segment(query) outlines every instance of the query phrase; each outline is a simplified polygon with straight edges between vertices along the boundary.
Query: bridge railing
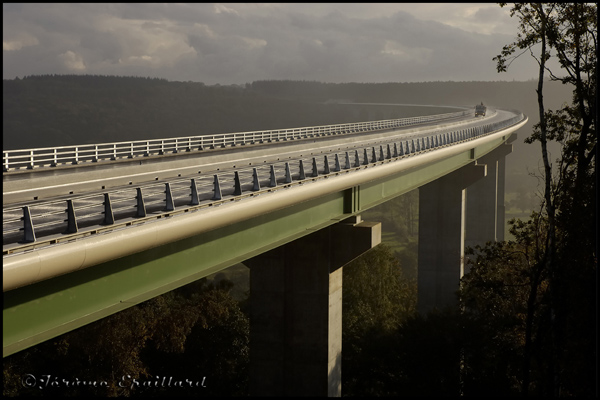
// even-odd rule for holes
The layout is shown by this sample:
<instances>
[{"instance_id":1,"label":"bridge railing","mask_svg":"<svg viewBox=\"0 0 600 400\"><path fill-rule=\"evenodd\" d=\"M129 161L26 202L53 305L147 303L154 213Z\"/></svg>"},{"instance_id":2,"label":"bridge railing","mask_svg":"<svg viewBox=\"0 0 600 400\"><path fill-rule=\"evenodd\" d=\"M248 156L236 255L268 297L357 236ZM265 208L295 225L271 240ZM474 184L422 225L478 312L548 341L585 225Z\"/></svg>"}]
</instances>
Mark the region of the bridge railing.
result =
<instances>
[{"instance_id":1,"label":"bridge railing","mask_svg":"<svg viewBox=\"0 0 600 400\"><path fill-rule=\"evenodd\" d=\"M3 238L12 237L22 245L2 252L5 254L26 250L42 243L50 244L65 240L71 240L74 236L100 232L132 224L131 216L138 221L160 218L165 214L147 214L146 207L159 204L168 212L186 212L199 207L206 207L266 191L271 191L272 187L260 189L259 181L265 181L268 177L253 174L253 182L242 180L236 171L233 176L221 178L221 182L227 181L227 187L236 188L233 194L221 194L219 178L216 174L211 188L201 188L194 178L173 179L168 182L152 183L126 189L113 190L108 192L77 196L66 200L53 200L30 206L16 206L3 209ZM359 170L365 165L374 165L383 161L392 161L464 142L502 130L519 123L525 118L520 114L503 121L442 133L429 134L418 138L394 139L388 143L382 144L377 152L375 147L363 148L364 152L357 149L354 156L345 153L346 163L340 162L336 154L325 159L322 170L316 171L316 159L313 157L313 173L309 178L301 165L293 180L289 174L289 162L285 164L287 186L301 184L305 179L315 180L325 178L342 170ZM67 234L64 238L38 239L36 230L53 229ZM96 226L92 231L79 232L79 228L86 219ZM186 199L188 206L180 209L174 204L177 199ZM125 220L119 221L115 213L130 210ZM277 185L274 169L271 169L270 181ZM253 187L251 192L243 193L242 187ZM335 158L335 167L328 164ZM364 153L361 160L360 153Z\"/></svg>"},{"instance_id":2,"label":"bridge railing","mask_svg":"<svg viewBox=\"0 0 600 400\"><path fill-rule=\"evenodd\" d=\"M472 109L458 112L433 115L387 120L329 125L283 129L260 131L255 131L184 137L95 144L74 145L45 148L38 148L3 151L3 171L7 171L25 168L30 169L44 167L55 167L61 165L79 164L86 162L96 162L188 152L253 144L274 142L326 136L383 130L459 117L473 113Z\"/></svg>"}]
</instances>

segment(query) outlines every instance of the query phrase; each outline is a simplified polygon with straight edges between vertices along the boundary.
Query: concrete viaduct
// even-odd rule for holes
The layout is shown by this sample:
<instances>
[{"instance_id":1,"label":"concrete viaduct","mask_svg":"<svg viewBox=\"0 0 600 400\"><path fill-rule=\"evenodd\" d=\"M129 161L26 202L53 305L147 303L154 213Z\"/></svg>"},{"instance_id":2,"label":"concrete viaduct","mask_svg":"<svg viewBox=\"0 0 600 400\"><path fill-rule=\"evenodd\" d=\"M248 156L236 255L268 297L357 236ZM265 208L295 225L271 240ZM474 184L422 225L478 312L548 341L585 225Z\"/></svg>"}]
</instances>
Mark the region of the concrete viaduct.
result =
<instances>
[{"instance_id":1,"label":"concrete viaduct","mask_svg":"<svg viewBox=\"0 0 600 400\"><path fill-rule=\"evenodd\" d=\"M447 114L371 122L169 139L5 151L3 157L3 353L5 357L243 261L250 269L251 295L251 395L341 395L341 321L343 265L381 242L381 223L361 221L361 212L419 187L418 309L423 312L452 303L463 271L462 258L464 246L504 239L504 159L512 150L511 135L528 121L519 111L489 109L485 117L475 117L472 108Z\"/></svg>"}]
</instances>

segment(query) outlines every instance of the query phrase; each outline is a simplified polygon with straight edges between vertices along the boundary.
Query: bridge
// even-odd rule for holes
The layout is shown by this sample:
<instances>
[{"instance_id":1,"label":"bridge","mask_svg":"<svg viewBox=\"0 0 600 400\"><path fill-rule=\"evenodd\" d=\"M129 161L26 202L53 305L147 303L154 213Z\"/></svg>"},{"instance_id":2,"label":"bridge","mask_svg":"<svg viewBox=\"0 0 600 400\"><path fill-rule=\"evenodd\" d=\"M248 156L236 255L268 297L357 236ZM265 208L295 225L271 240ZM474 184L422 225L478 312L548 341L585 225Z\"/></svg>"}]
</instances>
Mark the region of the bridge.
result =
<instances>
[{"instance_id":1,"label":"bridge","mask_svg":"<svg viewBox=\"0 0 600 400\"><path fill-rule=\"evenodd\" d=\"M4 151L3 158L3 355L7 356L241 262L250 267L252 364L251 387L252 394L341 395L341 294L343 265L381 242L381 224L361 220L361 212L419 187L419 212L418 309L423 312L452 303L463 271L462 258L465 245L503 239L504 157L512 151L511 135L528 121L519 111L489 109L485 117L476 117L471 108L447 114L369 122L179 138L48 148Z\"/></svg>"}]
</instances>

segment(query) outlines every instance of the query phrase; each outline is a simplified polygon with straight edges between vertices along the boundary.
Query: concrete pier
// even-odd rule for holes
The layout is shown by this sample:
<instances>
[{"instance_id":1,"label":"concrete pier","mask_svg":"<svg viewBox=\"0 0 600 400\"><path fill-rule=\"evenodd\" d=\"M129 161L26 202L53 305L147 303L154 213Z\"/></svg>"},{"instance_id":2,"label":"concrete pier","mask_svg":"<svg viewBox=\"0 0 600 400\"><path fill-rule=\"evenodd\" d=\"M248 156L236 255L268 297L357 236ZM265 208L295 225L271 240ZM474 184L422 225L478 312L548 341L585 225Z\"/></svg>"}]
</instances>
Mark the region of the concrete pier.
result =
<instances>
[{"instance_id":1,"label":"concrete pier","mask_svg":"<svg viewBox=\"0 0 600 400\"><path fill-rule=\"evenodd\" d=\"M466 246L485 245L486 242L504 240L505 218L504 198L505 188L505 157L512 152L512 144L504 144L478 159L474 162L421 187L419 194L419 236L418 259L418 300L417 307L420 313L425 313L435 308L442 308L456 303L455 293L459 288L460 278L466 273L464 263L464 250Z\"/></svg>"},{"instance_id":2,"label":"concrete pier","mask_svg":"<svg viewBox=\"0 0 600 400\"><path fill-rule=\"evenodd\" d=\"M463 261L465 241L466 193L465 188L486 176L486 166L474 162L419 188L419 228L418 251L418 293L417 308L420 313L425 313L433 309L455 304L455 293L459 287L459 281L463 273Z\"/></svg>"},{"instance_id":3,"label":"concrete pier","mask_svg":"<svg viewBox=\"0 0 600 400\"><path fill-rule=\"evenodd\" d=\"M487 242L504 241L505 219L504 197L505 193L505 157L512 152L512 145L506 144L495 149L477 160L477 164L484 164L488 167L486 177L470 185L467 190L467 209L465 246L473 247L477 245L483 246Z\"/></svg>"},{"instance_id":4,"label":"concrete pier","mask_svg":"<svg viewBox=\"0 0 600 400\"><path fill-rule=\"evenodd\" d=\"M254 396L341 396L342 290L342 266L381 242L381 223L362 222L358 216L320 230L244 262L250 269L251 310L250 327L250 394Z\"/></svg>"}]
</instances>

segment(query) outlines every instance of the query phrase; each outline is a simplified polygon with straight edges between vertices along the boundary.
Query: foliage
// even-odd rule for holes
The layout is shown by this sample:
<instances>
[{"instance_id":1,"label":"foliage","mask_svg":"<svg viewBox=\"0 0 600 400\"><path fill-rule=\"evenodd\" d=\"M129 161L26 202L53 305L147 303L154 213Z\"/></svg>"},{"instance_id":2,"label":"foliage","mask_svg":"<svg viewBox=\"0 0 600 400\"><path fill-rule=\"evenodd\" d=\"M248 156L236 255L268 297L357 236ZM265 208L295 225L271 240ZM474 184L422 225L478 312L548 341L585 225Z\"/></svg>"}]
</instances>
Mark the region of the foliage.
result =
<instances>
[{"instance_id":1,"label":"foliage","mask_svg":"<svg viewBox=\"0 0 600 400\"><path fill-rule=\"evenodd\" d=\"M366 394L365 389L379 387L377 383L382 371L376 366L380 363L377 358L378 351L373 351L373 345L397 329L407 318L415 313L416 305L416 281L404 278L398 261L386 245L380 244L344 267L342 336L344 381L342 385L344 393L354 395Z\"/></svg>"},{"instance_id":2,"label":"foliage","mask_svg":"<svg viewBox=\"0 0 600 400\"><path fill-rule=\"evenodd\" d=\"M465 372L468 376L470 391L490 385L489 370L481 370L481 365L496 366L492 369L497 384L499 376L508 378L504 389L516 393L520 391L524 381L530 380L522 374L529 374L532 352L544 343L546 326L540 320L547 310L548 274L540 260L542 256L544 239L547 222L539 214L533 213L529 221L512 220L510 230L515 240L489 243L484 247L469 248L466 252L466 265L468 272L461 281L460 300L465 318L471 322L470 326L477 326L481 335L479 339L485 348L485 352L471 352L465 359Z\"/></svg>"},{"instance_id":3,"label":"foliage","mask_svg":"<svg viewBox=\"0 0 600 400\"><path fill-rule=\"evenodd\" d=\"M189 299L191 308L185 312L197 317L197 321L185 335L184 347L172 350L159 345L172 338L167 336L172 330L163 330L161 336L155 336L154 346L146 346L144 359L154 375L188 377L200 380L206 376L206 388L174 391L167 389L162 390L161 394L167 396L175 394L179 396L215 395L224 396L242 395L247 394L249 353L249 320L241 311L236 301L229 296L230 281L221 280L215 289L209 285L207 291L193 293Z\"/></svg>"},{"instance_id":4,"label":"foliage","mask_svg":"<svg viewBox=\"0 0 600 400\"><path fill-rule=\"evenodd\" d=\"M368 336L360 343L362 351L352 363L354 368L350 370L344 353L344 375L351 374L353 379L345 378L342 388L346 396L460 396L460 364L462 351L466 338L467 329L463 326L460 315L450 309L432 312L425 316L414 313L405 316L401 324L388 331L372 329L368 332Z\"/></svg>"},{"instance_id":5,"label":"foliage","mask_svg":"<svg viewBox=\"0 0 600 400\"><path fill-rule=\"evenodd\" d=\"M514 226L520 229L517 248L511 243L486 247L476 261L487 268L474 268L473 276L465 280L464 296L470 296L485 306L487 297L495 300L501 308L518 307L507 314L524 317L522 322L515 321L517 327L523 330L524 340L520 342L514 337L513 345L522 352L522 366L518 378L521 383L521 394L526 395L532 392L542 396L593 395L595 348L596 329L592 321L596 319L596 289L592 283L596 275L596 132L597 120L596 89L597 6L593 4L565 3L522 3L511 5L511 15L519 17L519 30L516 41L504 47L496 58L498 72L505 71L516 58L528 50L540 65L537 92L540 121L534 125L532 135L526 139L527 143L539 142L542 148L544 192L540 213L533 214L531 220ZM546 72L554 79L571 86L573 93L572 102L555 111L546 109L544 102L544 76ZM506 284L511 282L527 291L519 295L504 296ZM560 156L554 164L550 161L548 146L551 141L559 144ZM515 252L522 251L523 246L530 249L521 263L513 264ZM561 67L560 72L548 70L547 61L553 57L557 59ZM495 287L487 287L482 283L490 281L490 271L497 274ZM490 323L502 326L500 317L496 316ZM536 45L540 46L539 54L533 53ZM516 55L517 50L525 50Z\"/></svg>"},{"instance_id":6,"label":"foliage","mask_svg":"<svg viewBox=\"0 0 600 400\"><path fill-rule=\"evenodd\" d=\"M383 243L390 247L396 257L399 261L404 275L409 278L416 278L417 274L417 253L418 231L418 190L414 190L397 197L396 197L362 213L363 219L381 222L384 233L382 239Z\"/></svg>"},{"instance_id":7,"label":"foliage","mask_svg":"<svg viewBox=\"0 0 600 400\"><path fill-rule=\"evenodd\" d=\"M203 280L158 297L6 358L4 362L4 396L34 395L87 396L115 397L120 396L227 395L239 395L247 392L247 377L249 330L249 321L229 294L231 283L223 280L216 287ZM84 386L66 387L64 383L58 387L25 388L21 380L28 373L39 378L48 374L59 379L94 380L107 383L100 387ZM162 377L172 378L176 381L189 380L203 383L202 387L189 388L168 386ZM140 382L146 382L154 386L145 388Z\"/></svg>"}]
</instances>

